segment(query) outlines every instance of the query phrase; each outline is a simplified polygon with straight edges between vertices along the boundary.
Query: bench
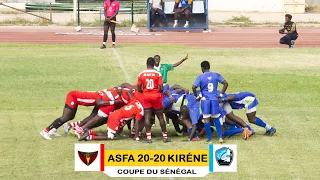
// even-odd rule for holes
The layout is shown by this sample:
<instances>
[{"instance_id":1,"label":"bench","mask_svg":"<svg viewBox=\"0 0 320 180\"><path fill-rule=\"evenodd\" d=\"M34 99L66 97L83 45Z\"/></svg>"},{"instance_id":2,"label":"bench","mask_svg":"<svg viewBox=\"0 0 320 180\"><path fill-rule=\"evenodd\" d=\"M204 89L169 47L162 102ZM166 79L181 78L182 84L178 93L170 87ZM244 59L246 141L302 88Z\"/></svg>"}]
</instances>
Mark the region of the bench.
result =
<instances>
[{"instance_id":1,"label":"bench","mask_svg":"<svg viewBox=\"0 0 320 180\"><path fill-rule=\"evenodd\" d=\"M156 15L155 20L155 25L154 27L150 27L150 5L148 2L148 29L151 30L184 30L188 31L193 30L204 30L208 29L208 12L207 8L208 0L194 0L192 4L191 11L191 15L189 23L190 27L188 28L182 28L185 23L185 16L181 13L178 23L179 23L179 27L177 28L173 28L174 16L173 7L174 9L175 2L174 0L170 0L169 2L168 0L164 2L163 9L166 16L167 22L167 24L162 27L159 27L159 17L160 16Z\"/></svg>"}]
</instances>

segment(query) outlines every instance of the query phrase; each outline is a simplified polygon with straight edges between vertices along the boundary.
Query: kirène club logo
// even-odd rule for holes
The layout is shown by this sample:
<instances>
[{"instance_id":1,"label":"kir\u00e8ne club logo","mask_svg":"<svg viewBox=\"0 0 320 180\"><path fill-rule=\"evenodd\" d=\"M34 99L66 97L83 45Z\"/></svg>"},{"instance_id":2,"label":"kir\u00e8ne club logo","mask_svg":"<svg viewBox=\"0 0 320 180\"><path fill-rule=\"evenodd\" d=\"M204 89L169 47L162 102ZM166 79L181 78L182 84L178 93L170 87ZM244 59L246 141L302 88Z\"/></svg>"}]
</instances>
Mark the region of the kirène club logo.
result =
<instances>
[{"instance_id":1,"label":"kir\u00e8ne club logo","mask_svg":"<svg viewBox=\"0 0 320 180\"><path fill-rule=\"evenodd\" d=\"M236 172L237 170L237 146L235 145L227 145L229 144L222 145L218 145L214 144L216 145L209 145L209 153L214 157L213 160L212 164L209 165L210 172Z\"/></svg>"},{"instance_id":2,"label":"kir\u00e8ne club logo","mask_svg":"<svg viewBox=\"0 0 320 180\"><path fill-rule=\"evenodd\" d=\"M100 152L104 151L104 144L89 144L91 145L85 144L75 144L75 171L100 171L101 165L101 159L103 159L102 153Z\"/></svg>"}]
</instances>

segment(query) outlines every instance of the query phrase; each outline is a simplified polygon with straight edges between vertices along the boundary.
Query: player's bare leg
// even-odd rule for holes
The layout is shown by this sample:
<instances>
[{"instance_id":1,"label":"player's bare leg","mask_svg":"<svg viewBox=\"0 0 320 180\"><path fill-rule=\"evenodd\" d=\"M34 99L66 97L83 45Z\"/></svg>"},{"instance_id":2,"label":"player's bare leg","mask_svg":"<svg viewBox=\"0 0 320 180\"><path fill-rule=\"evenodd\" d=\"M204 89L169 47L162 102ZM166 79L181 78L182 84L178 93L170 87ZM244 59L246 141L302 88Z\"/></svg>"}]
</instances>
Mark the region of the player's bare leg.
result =
<instances>
[{"instance_id":1,"label":"player's bare leg","mask_svg":"<svg viewBox=\"0 0 320 180\"><path fill-rule=\"evenodd\" d=\"M79 141L88 140L107 140L111 138L107 135L109 134L103 133L97 133L92 130L86 130L83 134L79 139Z\"/></svg>"},{"instance_id":2,"label":"player's bare leg","mask_svg":"<svg viewBox=\"0 0 320 180\"><path fill-rule=\"evenodd\" d=\"M238 124L243 128L244 128L244 130L242 134L242 135L246 141L252 134L253 136L254 132L249 125L248 125L239 117L233 114L233 112L230 112L230 113L226 115L226 121L229 121L234 122Z\"/></svg>"},{"instance_id":3,"label":"player's bare leg","mask_svg":"<svg viewBox=\"0 0 320 180\"><path fill-rule=\"evenodd\" d=\"M268 136L273 136L274 133L276 133L276 129L273 127L264 122L263 120L258 117L256 117L256 111L254 111L246 114L249 122L257 125L266 129L266 131L265 135Z\"/></svg>"},{"instance_id":4,"label":"player's bare leg","mask_svg":"<svg viewBox=\"0 0 320 180\"><path fill-rule=\"evenodd\" d=\"M159 120L162 132L163 138L163 142L170 142L171 140L171 139L167 137L166 123L165 122L163 115L163 109L159 109L161 110L155 110L155 113L157 117Z\"/></svg>"},{"instance_id":5,"label":"player's bare leg","mask_svg":"<svg viewBox=\"0 0 320 180\"><path fill-rule=\"evenodd\" d=\"M150 109L145 109L144 111L145 115L144 113L145 121L145 125L146 131L147 141L144 142L148 143L152 143L151 138L151 128L152 124L151 122L152 110Z\"/></svg>"},{"instance_id":6,"label":"player's bare leg","mask_svg":"<svg viewBox=\"0 0 320 180\"><path fill-rule=\"evenodd\" d=\"M63 110L63 112L62 116L58 118L54 121L46 128L42 131L40 133L45 139L50 140L51 140L51 135L58 136L62 136L56 132L58 128L64 124L66 122L70 120L74 119L77 109L78 108L74 108L74 109L70 107L66 104Z\"/></svg>"},{"instance_id":7,"label":"player's bare leg","mask_svg":"<svg viewBox=\"0 0 320 180\"><path fill-rule=\"evenodd\" d=\"M74 122L68 123L64 123L63 125L65 134L69 134L69 132L71 128L75 128L79 126L80 127L84 125L87 121L97 115L99 108L100 107L95 106L90 115L82 120ZM71 133L72 135L72 132Z\"/></svg>"},{"instance_id":8,"label":"player's bare leg","mask_svg":"<svg viewBox=\"0 0 320 180\"><path fill-rule=\"evenodd\" d=\"M80 126L82 126L87 123L87 122L98 114L99 107L95 106L90 115L81 121Z\"/></svg>"}]
</instances>

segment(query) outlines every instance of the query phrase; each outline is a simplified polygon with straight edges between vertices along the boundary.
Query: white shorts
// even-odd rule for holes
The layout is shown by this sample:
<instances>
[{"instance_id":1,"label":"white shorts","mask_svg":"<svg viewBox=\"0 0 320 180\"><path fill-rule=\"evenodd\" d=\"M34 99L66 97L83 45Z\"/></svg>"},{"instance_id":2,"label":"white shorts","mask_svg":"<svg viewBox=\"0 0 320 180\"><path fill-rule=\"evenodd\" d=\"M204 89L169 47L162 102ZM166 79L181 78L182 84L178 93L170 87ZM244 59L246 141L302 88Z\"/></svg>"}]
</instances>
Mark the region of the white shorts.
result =
<instances>
[{"instance_id":1,"label":"white shorts","mask_svg":"<svg viewBox=\"0 0 320 180\"><path fill-rule=\"evenodd\" d=\"M225 122L225 120L226 116L222 116L224 117L219 118L220 123L222 126Z\"/></svg>"},{"instance_id":2,"label":"white shorts","mask_svg":"<svg viewBox=\"0 0 320 180\"><path fill-rule=\"evenodd\" d=\"M257 111L256 110L256 105L253 107L251 107L249 110L249 106L252 106L253 103L256 102L257 102L255 97L253 97L249 96L249 97L244 98L245 106L247 108L246 112L247 114L253 112Z\"/></svg>"},{"instance_id":3,"label":"white shorts","mask_svg":"<svg viewBox=\"0 0 320 180\"><path fill-rule=\"evenodd\" d=\"M228 114L232 112L232 108L230 104L227 102L223 105L223 109L227 112L225 113Z\"/></svg>"},{"instance_id":4,"label":"white shorts","mask_svg":"<svg viewBox=\"0 0 320 180\"><path fill-rule=\"evenodd\" d=\"M254 108L248 109L246 110L246 114L251 113L256 111L256 107L252 107Z\"/></svg>"},{"instance_id":5,"label":"white shorts","mask_svg":"<svg viewBox=\"0 0 320 180\"><path fill-rule=\"evenodd\" d=\"M203 114L203 118L211 118L209 117L215 118L217 118L221 115L219 114L213 114L215 115L207 114Z\"/></svg>"}]
</instances>

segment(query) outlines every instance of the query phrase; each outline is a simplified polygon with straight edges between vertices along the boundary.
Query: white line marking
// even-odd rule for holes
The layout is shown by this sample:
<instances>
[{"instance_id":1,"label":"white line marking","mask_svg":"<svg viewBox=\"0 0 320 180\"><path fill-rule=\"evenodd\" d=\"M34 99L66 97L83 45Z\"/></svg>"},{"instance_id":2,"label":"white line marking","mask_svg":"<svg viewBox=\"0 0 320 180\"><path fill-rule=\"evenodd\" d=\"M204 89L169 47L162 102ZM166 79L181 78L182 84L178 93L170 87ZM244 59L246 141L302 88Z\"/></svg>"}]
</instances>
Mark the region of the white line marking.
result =
<instances>
[{"instance_id":1,"label":"white line marking","mask_svg":"<svg viewBox=\"0 0 320 180\"><path fill-rule=\"evenodd\" d=\"M115 48L112 48L112 50L119 64L121 69L123 72L125 76L126 81L129 83L131 83L131 77L126 70L123 64L123 63L122 59L120 55Z\"/></svg>"}]
</instances>

